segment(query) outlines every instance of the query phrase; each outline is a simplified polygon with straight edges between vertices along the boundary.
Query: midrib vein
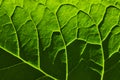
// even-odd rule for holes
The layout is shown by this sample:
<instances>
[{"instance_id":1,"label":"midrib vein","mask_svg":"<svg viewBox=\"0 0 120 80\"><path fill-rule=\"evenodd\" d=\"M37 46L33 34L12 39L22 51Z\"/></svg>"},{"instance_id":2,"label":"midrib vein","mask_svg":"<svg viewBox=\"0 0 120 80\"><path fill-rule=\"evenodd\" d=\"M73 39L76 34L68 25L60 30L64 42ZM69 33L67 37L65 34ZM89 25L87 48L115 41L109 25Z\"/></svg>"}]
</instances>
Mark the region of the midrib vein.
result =
<instances>
[{"instance_id":1,"label":"midrib vein","mask_svg":"<svg viewBox=\"0 0 120 80\"><path fill-rule=\"evenodd\" d=\"M48 74L38 67L37 67L34 65L26 61L19 56L16 55L10 51L6 49L1 46L0 47L2 49L13 56L17 58L23 62L27 64L37 70L41 72L45 75L53 79L54 80L58 80L56 78Z\"/></svg>"}]
</instances>

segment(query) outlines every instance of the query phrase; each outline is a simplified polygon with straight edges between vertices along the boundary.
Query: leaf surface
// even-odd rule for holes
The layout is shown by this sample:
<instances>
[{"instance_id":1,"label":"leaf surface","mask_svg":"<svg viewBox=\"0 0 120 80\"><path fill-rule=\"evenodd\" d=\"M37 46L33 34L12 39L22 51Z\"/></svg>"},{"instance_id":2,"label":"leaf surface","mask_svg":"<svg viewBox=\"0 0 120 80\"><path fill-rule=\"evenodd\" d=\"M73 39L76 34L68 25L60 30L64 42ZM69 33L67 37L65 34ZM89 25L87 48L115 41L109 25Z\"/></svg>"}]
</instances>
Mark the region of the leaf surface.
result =
<instances>
[{"instance_id":1,"label":"leaf surface","mask_svg":"<svg viewBox=\"0 0 120 80\"><path fill-rule=\"evenodd\" d=\"M119 80L120 76L120 71L119 73L120 65L120 0L0 0L0 80Z\"/></svg>"}]
</instances>

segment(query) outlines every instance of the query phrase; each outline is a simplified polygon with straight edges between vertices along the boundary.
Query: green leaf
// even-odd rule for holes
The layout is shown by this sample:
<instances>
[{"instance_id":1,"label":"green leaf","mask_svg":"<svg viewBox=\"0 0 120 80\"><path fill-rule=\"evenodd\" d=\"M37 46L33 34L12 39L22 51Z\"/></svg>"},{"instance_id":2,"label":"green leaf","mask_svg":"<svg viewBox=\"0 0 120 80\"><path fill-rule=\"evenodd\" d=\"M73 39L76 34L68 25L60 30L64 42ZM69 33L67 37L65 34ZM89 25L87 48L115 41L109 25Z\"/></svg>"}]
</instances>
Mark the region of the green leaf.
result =
<instances>
[{"instance_id":1,"label":"green leaf","mask_svg":"<svg viewBox=\"0 0 120 80\"><path fill-rule=\"evenodd\" d=\"M0 0L0 80L119 80L120 78L120 71L119 73L120 65L120 0Z\"/></svg>"}]
</instances>

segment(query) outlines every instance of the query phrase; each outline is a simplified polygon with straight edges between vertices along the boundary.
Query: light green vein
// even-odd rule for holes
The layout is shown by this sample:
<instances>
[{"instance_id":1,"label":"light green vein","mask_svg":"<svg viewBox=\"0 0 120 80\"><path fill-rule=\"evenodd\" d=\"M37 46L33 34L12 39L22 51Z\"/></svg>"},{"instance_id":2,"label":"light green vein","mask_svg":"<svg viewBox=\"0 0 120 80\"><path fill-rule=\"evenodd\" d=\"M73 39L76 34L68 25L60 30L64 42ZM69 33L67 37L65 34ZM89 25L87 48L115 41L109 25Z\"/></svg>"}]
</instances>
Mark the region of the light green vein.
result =
<instances>
[{"instance_id":1,"label":"light green vein","mask_svg":"<svg viewBox=\"0 0 120 80\"><path fill-rule=\"evenodd\" d=\"M56 14L55 14L58 25L60 31L61 37L64 43L66 56L66 80L68 80L68 62L67 51L66 44L62 33L59 21L57 15L57 11L59 10L59 6L57 10L56 9Z\"/></svg>"},{"instance_id":2,"label":"light green vein","mask_svg":"<svg viewBox=\"0 0 120 80\"><path fill-rule=\"evenodd\" d=\"M100 40L101 48L102 55L103 61L103 67L101 76L101 80L103 80L104 74L104 69L105 65L104 54L102 42L102 39L100 33L99 28L97 28ZM99 26L98 24L97 27Z\"/></svg>"},{"instance_id":3,"label":"light green vein","mask_svg":"<svg viewBox=\"0 0 120 80\"><path fill-rule=\"evenodd\" d=\"M18 54L17 52L18 56L20 56L20 49L18 36L17 31L15 27L11 18L12 17L9 17L11 22L16 34L17 43L18 49Z\"/></svg>"},{"instance_id":4,"label":"light green vein","mask_svg":"<svg viewBox=\"0 0 120 80\"><path fill-rule=\"evenodd\" d=\"M11 66L5 67L0 69L0 71L3 70L9 69L17 66L23 64L23 62L21 62L16 64L15 64Z\"/></svg>"},{"instance_id":5,"label":"light green vein","mask_svg":"<svg viewBox=\"0 0 120 80\"><path fill-rule=\"evenodd\" d=\"M37 37L37 42L38 54L38 66L40 69L40 56L39 43L39 37L38 33L39 35L38 30L35 23L32 18L33 17L30 17L35 27L36 31L37 35L36 33Z\"/></svg>"}]
</instances>

